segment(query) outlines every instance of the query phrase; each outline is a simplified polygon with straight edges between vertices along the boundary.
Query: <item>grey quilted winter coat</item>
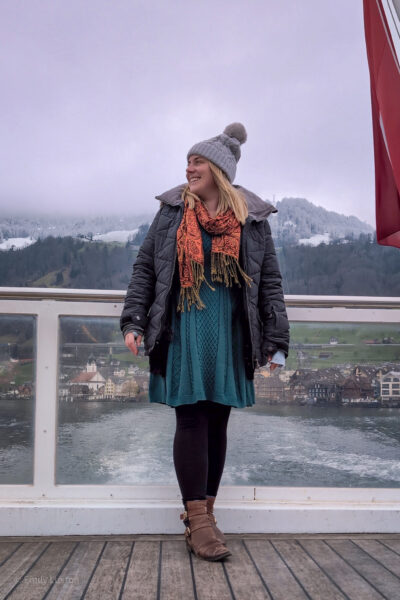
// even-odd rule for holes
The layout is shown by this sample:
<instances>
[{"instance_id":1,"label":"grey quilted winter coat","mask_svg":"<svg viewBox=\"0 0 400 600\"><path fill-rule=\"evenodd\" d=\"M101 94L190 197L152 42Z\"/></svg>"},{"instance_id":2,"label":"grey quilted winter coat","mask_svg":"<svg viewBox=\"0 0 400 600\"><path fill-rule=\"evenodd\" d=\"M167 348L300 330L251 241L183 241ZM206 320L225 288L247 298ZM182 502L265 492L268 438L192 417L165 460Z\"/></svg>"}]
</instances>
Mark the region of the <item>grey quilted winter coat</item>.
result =
<instances>
[{"instance_id":1,"label":"grey quilted winter coat","mask_svg":"<svg viewBox=\"0 0 400 600\"><path fill-rule=\"evenodd\" d=\"M172 333L169 326L168 316L172 285L179 285L176 253L176 234L183 215L183 203L181 197L183 184L157 197L162 203L138 253L127 292L120 322L123 333L133 329L144 333L145 354L150 355L150 371L165 374L167 350ZM277 350L282 350L287 357L289 341L289 326L284 301L279 268L267 218L271 212L276 212L275 208L244 188L236 186L247 199L249 215L242 229L240 248L240 264L253 281L251 288L243 283L243 310L239 316L243 321L244 331L244 354L247 377L252 378L255 367L266 365L267 355L271 355Z\"/></svg>"}]
</instances>

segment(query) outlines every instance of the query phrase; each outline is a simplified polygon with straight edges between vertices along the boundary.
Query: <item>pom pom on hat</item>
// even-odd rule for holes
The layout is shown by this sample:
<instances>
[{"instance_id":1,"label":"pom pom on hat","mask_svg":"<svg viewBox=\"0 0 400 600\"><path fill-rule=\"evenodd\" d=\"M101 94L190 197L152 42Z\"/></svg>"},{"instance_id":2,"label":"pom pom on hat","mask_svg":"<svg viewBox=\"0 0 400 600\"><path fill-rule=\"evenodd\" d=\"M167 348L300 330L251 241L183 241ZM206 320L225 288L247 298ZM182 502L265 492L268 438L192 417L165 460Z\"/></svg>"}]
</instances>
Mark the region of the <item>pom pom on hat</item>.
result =
<instances>
[{"instance_id":1,"label":"pom pom on hat","mask_svg":"<svg viewBox=\"0 0 400 600\"><path fill-rule=\"evenodd\" d=\"M230 124L225 128L223 133L215 137L205 140L194 145L187 154L187 158L194 154L205 157L219 167L225 174L232 184L236 174L236 167L241 155L240 145L247 141L247 133L245 128L241 123L235 122Z\"/></svg>"},{"instance_id":2,"label":"pom pom on hat","mask_svg":"<svg viewBox=\"0 0 400 600\"><path fill-rule=\"evenodd\" d=\"M247 133L245 127L239 122L228 124L223 133L230 137L236 138L239 142L241 144L245 143L247 139Z\"/></svg>"}]
</instances>

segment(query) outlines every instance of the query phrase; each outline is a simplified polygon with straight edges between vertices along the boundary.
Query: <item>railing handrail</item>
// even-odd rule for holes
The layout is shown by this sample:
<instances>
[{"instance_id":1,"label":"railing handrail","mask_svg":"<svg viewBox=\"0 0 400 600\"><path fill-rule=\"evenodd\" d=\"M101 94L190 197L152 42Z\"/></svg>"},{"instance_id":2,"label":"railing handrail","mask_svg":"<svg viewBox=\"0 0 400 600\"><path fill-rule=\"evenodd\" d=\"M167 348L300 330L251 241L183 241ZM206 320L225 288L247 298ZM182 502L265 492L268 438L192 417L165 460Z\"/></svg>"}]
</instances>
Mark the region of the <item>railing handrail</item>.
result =
<instances>
[{"instance_id":1,"label":"railing handrail","mask_svg":"<svg viewBox=\"0 0 400 600\"><path fill-rule=\"evenodd\" d=\"M8 300L13 299L38 300L47 300L51 299L56 300L117 302L123 302L127 290L72 289L68 288L13 287L0 287L0 299ZM306 307L324 307L367 308L385 308L400 309L400 297L354 296L308 295L285 295L285 301L287 306Z\"/></svg>"}]
</instances>

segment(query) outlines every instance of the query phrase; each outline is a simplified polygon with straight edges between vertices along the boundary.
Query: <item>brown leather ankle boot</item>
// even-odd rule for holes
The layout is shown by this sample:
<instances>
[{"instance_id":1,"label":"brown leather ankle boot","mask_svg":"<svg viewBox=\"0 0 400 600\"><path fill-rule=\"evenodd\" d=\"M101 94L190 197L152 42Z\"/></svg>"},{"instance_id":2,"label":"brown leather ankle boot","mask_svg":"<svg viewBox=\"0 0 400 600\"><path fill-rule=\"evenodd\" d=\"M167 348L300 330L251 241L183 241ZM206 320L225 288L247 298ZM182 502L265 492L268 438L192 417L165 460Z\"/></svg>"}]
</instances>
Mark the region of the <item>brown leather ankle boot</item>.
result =
<instances>
[{"instance_id":1,"label":"brown leather ankle boot","mask_svg":"<svg viewBox=\"0 0 400 600\"><path fill-rule=\"evenodd\" d=\"M207 497L206 502L207 502L206 507L207 505L207 512L209 516L211 524L214 530L215 534L217 538L222 544L226 544L226 539L222 531L217 527L216 523L217 523L213 510L215 499L215 497Z\"/></svg>"},{"instance_id":2,"label":"brown leather ankle boot","mask_svg":"<svg viewBox=\"0 0 400 600\"><path fill-rule=\"evenodd\" d=\"M202 500L186 501L186 510L181 516L186 526L185 535L188 549L200 558L210 561L219 561L231 555L230 551L218 540L213 529L209 515L207 513L207 500Z\"/></svg>"}]
</instances>

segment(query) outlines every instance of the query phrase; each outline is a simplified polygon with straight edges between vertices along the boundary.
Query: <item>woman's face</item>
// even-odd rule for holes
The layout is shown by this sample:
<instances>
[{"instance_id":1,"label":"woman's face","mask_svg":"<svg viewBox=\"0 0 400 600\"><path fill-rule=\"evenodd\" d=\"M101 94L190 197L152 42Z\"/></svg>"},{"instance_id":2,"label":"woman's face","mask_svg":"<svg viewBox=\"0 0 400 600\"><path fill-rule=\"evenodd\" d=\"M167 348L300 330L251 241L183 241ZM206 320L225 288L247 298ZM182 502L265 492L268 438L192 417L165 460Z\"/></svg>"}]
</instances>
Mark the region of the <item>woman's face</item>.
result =
<instances>
[{"instance_id":1,"label":"woman's face","mask_svg":"<svg viewBox=\"0 0 400 600\"><path fill-rule=\"evenodd\" d=\"M189 158L186 170L186 175L190 191L200 197L206 196L218 190L208 162L206 158L196 155L191 155Z\"/></svg>"}]
</instances>

